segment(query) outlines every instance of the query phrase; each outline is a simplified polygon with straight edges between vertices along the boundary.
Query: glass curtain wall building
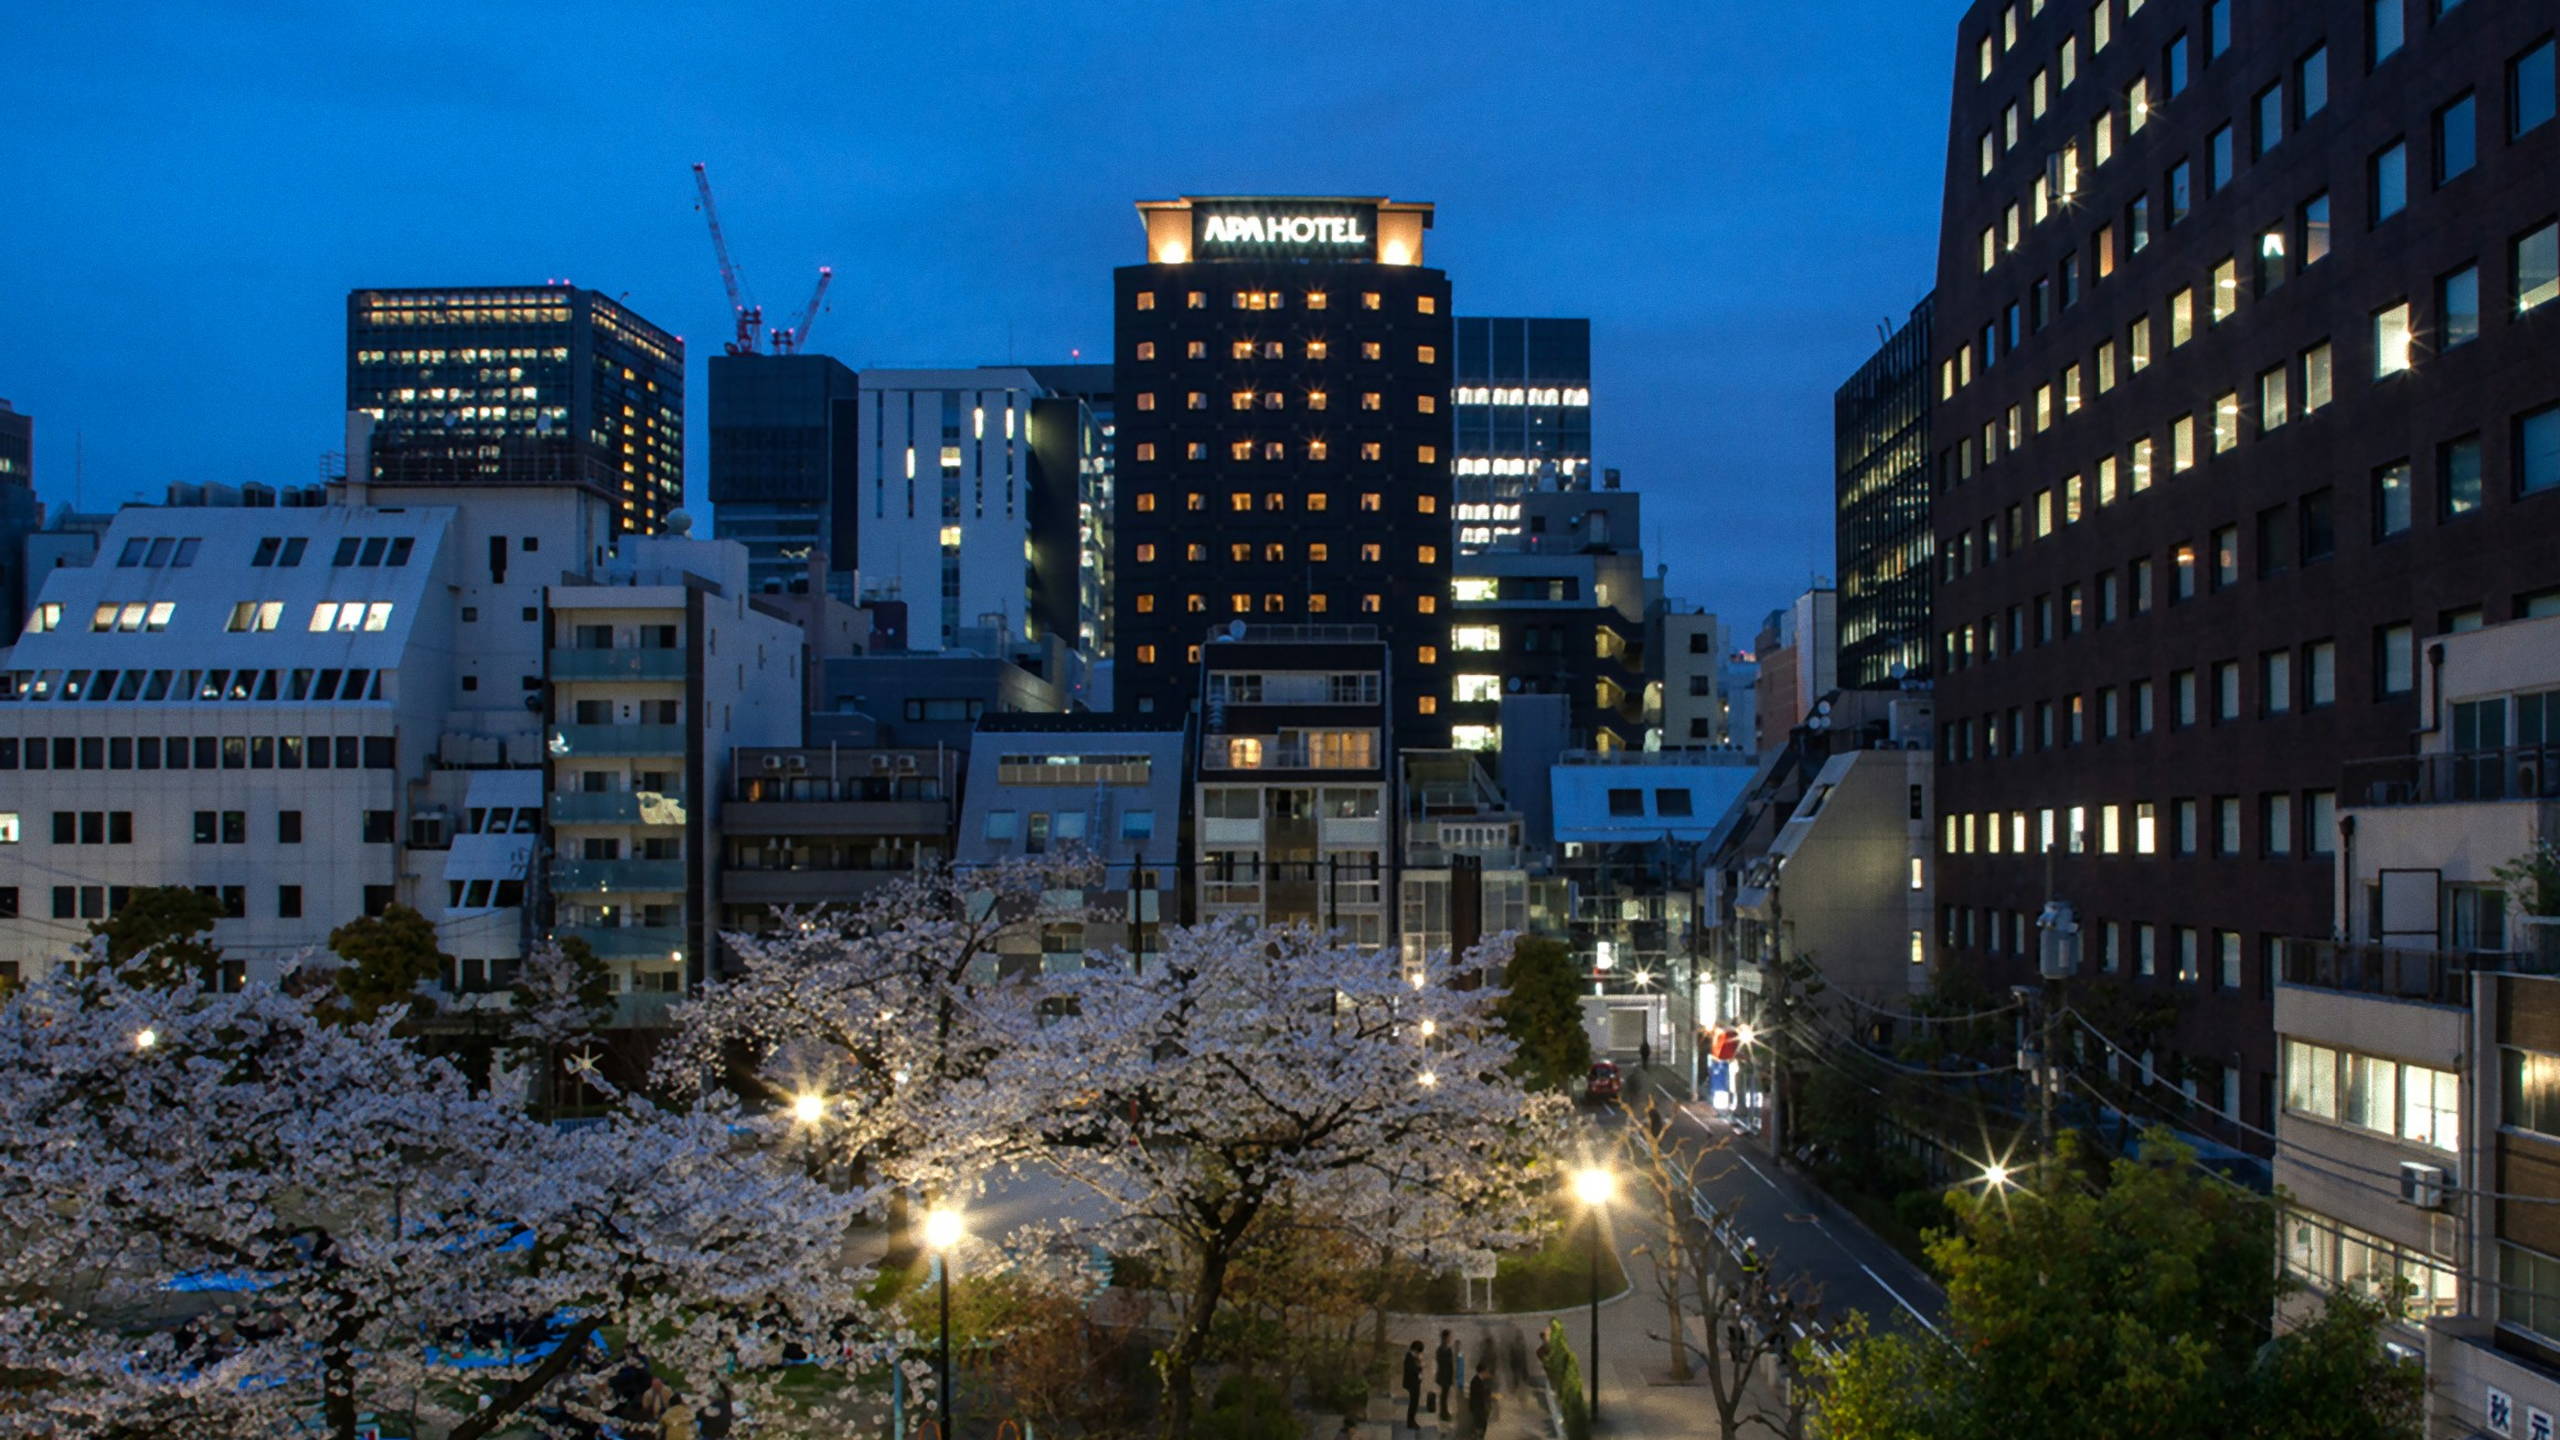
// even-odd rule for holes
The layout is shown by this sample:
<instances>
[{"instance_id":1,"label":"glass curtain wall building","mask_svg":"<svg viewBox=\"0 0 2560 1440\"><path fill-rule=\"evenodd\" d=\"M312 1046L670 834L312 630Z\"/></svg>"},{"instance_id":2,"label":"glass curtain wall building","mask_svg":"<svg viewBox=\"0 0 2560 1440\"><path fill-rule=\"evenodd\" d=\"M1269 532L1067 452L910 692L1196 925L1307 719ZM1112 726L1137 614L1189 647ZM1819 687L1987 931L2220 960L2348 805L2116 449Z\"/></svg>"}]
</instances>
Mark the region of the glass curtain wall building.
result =
<instances>
[{"instance_id":1,"label":"glass curtain wall building","mask_svg":"<svg viewBox=\"0 0 2560 1440\"><path fill-rule=\"evenodd\" d=\"M1931 673L1930 604L1933 533L1931 528L1928 375L1931 304L1925 299L1835 396L1837 487L1838 674L1842 683L1859 687L1886 686L1902 676L1925 677Z\"/></svg>"}]
</instances>

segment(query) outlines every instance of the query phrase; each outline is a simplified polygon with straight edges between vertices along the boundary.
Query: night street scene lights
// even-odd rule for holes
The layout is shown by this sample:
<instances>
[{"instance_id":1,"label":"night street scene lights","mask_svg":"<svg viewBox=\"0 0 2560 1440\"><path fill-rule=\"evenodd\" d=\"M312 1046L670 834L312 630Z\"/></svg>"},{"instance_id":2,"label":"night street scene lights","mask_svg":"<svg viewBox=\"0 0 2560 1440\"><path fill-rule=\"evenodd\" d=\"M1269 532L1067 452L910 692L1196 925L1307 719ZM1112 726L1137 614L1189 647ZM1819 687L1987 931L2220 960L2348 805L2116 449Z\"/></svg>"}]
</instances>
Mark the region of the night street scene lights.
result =
<instances>
[{"instance_id":1,"label":"night street scene lights","mask_svg":"<svg viewBox=\"0 0 2560 1440\"><path fill-rule=\"evenodd\" d=\"M1617 1186L1616 1176L1603 1166L1590 1166L1577 1171L1573 1178L1574 1193L1584 1209L1590 1237L1590 1339L1588 1360L1589 1412L1595 1426L1600 1414L1599 1369L1599 1325L1601 1229L1605 1210L1614 1197Z\"/></svg>"}]
</instances>

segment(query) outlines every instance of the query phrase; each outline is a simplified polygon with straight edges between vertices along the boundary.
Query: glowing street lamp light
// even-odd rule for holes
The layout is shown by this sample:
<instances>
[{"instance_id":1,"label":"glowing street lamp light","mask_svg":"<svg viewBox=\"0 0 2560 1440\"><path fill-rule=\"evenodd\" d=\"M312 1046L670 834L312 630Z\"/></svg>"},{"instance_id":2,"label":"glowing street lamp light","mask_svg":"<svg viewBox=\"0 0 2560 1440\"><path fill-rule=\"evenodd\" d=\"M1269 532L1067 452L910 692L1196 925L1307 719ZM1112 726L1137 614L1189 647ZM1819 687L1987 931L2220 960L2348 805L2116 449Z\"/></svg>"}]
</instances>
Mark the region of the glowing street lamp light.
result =
<instances>
[{"instance_id":1,"label":"glowing street lamp light","mask_svg":"<svg viewBox=\"0 0 2560 1440\"><path fill-rule=\"evenodd\" d=\"M1997 1190L2009 1188L2012 1178L2011 1172L2005 1164L1995 1161L1987 1165L1982 1178L1988 1189Z\"/></svg>"},{"instance_id":2,"label":"glowing street lamp light","mask_svg":"<svg viewBox=\"0 0 2560 1440\"><path fill-rule=\"evenodd\" d=\"M1426 1068L1417 1075L1417 1083L1424 1088L1428 1089L1436 1086L1437 1080L1436 1072Z\"/></svg>"},{"instance_id":3,"label":"glowing street lamp light","mask_svg":"<svg viewBox=\"0 0 2560 1440\"><path fill-rule=\"evenodd\" d=\"M1604 1167L1592 1166L1577 1171L1573 1178L1574 1193L1585 1209L1590 1236L1589 1263L1590 1304L1589 1388L1589 1413L1595 1425L1600 1415L1599 1371L1600 1236L1602 1213L1615 1195L1616 1177Z\"/></svg>"},{"instance_id":4,"label":"glowing street lamp light","mask_svg":"<svg viewBox=\"0 0 2560 1440\"><path fill-rule=\"evenodd\" d=\"M137 1050L149 1050L157 1045L159 1037L155 1028L147 1026L134 1033L133 1042Z\"/></svg>"},{"instance_id":5,"label":"glowing street lamp light","mask_svg":"<svg viewBox=\"0 0 2560 1440\"><path fill-rule=\"evenodd\" d=\"M795 1095L791 1103L791 1109L794 1120L803 1125L814 1125L824 1118L827 1104L825 1096L817 1091L802 1091Z\"/></svg>"},{"instance_id":6,"label":"glowing street lamp light","mask_svg":"<svg viewBox=\"0 0 2560 1440\"><path fill-rule=\"evenodd\" d=\"M923 1238L936 1257L940 1330L938 1353L940 1416L945 1434L955 1429L952 1405L952 1372L950 1354L950 1269L952 1252L965 1235L965 1224L959 1211L937 1206L927 1214L923 1227Z\"/></svg>"}]
</instances>

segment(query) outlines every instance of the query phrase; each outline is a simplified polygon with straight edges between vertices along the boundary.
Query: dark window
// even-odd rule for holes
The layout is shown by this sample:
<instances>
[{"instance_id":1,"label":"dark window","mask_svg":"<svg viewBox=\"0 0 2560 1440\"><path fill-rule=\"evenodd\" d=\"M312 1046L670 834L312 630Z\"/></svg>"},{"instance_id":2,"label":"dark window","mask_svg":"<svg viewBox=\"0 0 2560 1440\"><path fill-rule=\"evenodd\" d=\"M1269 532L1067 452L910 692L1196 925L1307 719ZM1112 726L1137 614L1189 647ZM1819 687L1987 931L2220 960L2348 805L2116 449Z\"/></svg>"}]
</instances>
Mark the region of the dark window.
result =
<instances>
[{"instance_id":1,"label":"dark window","mask_svg":"<svg viewBox=\"0 0 2560 1440\"><path fill-rule=\"evenodd\" d=\"M2511 62L2508 69L2510 101L2508 118L2510 138L2519 137L2551 120L2560 102L2560 66L2555 66L2555 41L2546 39Z\"/></svg>"},{"instance_id":2,"label":"dark window","mask_svg":"<svg viewBox=\"0 0 2560 1440\"><path fill-rule=\"evenodd\" d=\"M394 812L389 810L367 810L363 812L362 829L362 842L368 844L388 844L394 842Z\"/></svg>"},{"instance_id":3,"label":"dark window","mask_svg":"<svg viewBox=\"0 0 2560 1440\"><path fill-rule=\"evenodd\" d=\"M395 887L390 885L365 885L362 894L363 913L369 917L379 917L395 902L396 894Z\"/></svg>"},{"instance_id":4,"label":"dark window","mask_svg":"<svg viewBox=\"0 0 2560 1440\"><path fill-rule=\"evenodd\" d=\"M1684 789L1656 789L1655 794L1656 814L1665 817L1687 817L1693 814L1691 793Z\"/></svg>"},{"instance_id":5,"label":"dark window","mask_svg":"<svg viewBox=\"0 0 2560 1440\"><path fill-rule=\"evenodd\" d=\"M2301 502L2300 555L2303 564L2319 563L2333 558L2335 551L2334 491L2325 487L2304 496Z\"/></svg>"},{"instance_id":6,"label":"dark window","mask_svg":"<svg viewBox=\"0 0 2560 1440\"><path fill-rule=\"evenodd\" d=\"M390 736L366 736L363 743L364 769L391 769L395 767L395 739Z\"/></svg>"},{"instance_id":7,"label":"dark window","mask_svg":"<svg viewBox=\"0 0 2560 1440\"><path fill-rule=\"evenodd\" d=\"M134 838L133 815L130 811L108 811L108 844L132 844Z\"/></svg>"},{"instance_id":8,"label":"dark window","mask_svg":"<svg viewBox=\"0 0 2560 1440\"><path fill-rule=\"evenodd\" d=\"M78 817L76 812L57 811L52 813L51 825L52 843L59 845L77 844L77 829Z\"/></svg>"},{"instance_id":9,"label":"dark window","mask_svg":"<svg viewBox=\"0 0 2560 1440\"><path fill-rule=\"evenodd\" d=\"M2560 487L2560 406L2553 406L2522 417L2517 421L2517 489L2519 494L2529 494Z\"/></svg>"},{"instance_id":10,"label":"dark window","mask_svg":"<svg viewBox=\"0 0 2560 1440\"><path fill-rule=\"evenodd\" d=\"M303 915L302 888L297 885L278 886L277 895L277 914L279 918L299 918Z\"/></svg>"},{"instance_id":11,"label":"dark window","mask_svg":"<svg viewBox=\"0 0 2560 1440\"><path fill-rule=\"evenodd\" d=\"M2439 448L2438 465L2444 518L2450 519L2476 511L2482 505L2482 452L2479 437L2474 434L2448 442Z\"/></svg>"},{"instance_id":12,"label":"dark window","mask_svg":"<svg viewBox=\"0 0 2560 1440\"><path fill-rule=\"evenodd\" d=\"M228 844L246 844L246 830L245 811L221 811L221 842Z\"/></svg>"},{"instance_id":13,"label":"dark window","mask_svg":"<svg viewBox=\"0 0 2560 1440\"><path fill-rule=\"evenodd\" d=\"M355 564L362 548L362 541L356 537L345 537L338 542L332 562L335 567L349 567Z\"/></svg>"},{"instance_id":14,"label":"dark window","mask_svg":"<svg viewBox=\"0 0 2560 1440\"><path fill-rule=\"evenodd\" d=\"M299 844L303 838L303 816L300 810L284 810L277 813L277 841L283 844Z\"/></svg>"},{"instance_id":15,"label":"dark window","mask_svg":"<svg viewBox=\"0 0 2560 1440\"><path fill-rule=\"evenodd\" d=\"M1611 789L1608 793L1608 813L1614 817L1640 817L1645 814L1641 789Z\"/></svg>"},{"instance_id":16,"label":"dark window","mask_svg":"<svg viewBox=\"0 0 2560 1440\"><path fill-rule=\"evenodd\" d=\"M0 887L0 918L16 918L20 913L19 890L16 886Z\"/></svg>"},{"instance_id":17,"label":"dark window","mask_svg":"<svg viewBox=\"0 0 2560 1440\"><path fill-rule=\"evenodd\" d=\"M52 916L57 919L77 919L77 894L75 886L55 886L52 891Z\"/></svg>"}]
</instances>

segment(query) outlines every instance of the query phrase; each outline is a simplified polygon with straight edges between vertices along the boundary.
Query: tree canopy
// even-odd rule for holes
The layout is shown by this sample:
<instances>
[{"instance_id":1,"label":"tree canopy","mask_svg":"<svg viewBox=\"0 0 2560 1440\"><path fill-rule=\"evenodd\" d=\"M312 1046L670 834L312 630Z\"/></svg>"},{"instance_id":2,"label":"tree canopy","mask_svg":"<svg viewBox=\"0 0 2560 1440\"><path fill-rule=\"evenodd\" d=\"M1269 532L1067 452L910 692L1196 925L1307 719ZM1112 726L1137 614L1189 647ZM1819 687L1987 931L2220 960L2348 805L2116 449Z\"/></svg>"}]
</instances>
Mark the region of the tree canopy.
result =
<instances>
[{"instance_id":1,"label":"tree canopy","mask_svg":"<svg viewBox=\"0 0 2560 1440\"><path fill-rule=\"evenodd\" d=\"M2087 1168L2067 1136L2063 1153L2041 1169L2035 1188L1951 1192L1952 1229L1933 1239L1929 1253L1947 1288L1946 1342L1904 1333L1858 1335L1823 1369L1822 1433L1837 1440L2003 1440L2097 1434L2128 1440L2179 1440L2207 1434L2253 1440L2415 1440L2421 1431L2422 1375L2380 1348L2387 1306L2349 1295L2330 1297L2311 1325L2269 1338L2275 1302L2287 1283L2275 1258L2274 1204L2197 1171L2192 1153L2156 1131L2137 1158L2118 1159L2101 1171Z\"/></svg>"},{"instance_id":2,"label":"tree canopy","mask_svg":"<svg viewBox=\"0 0 2560 1440\"><path fill-rule=\"evenodd\" d=\"M1591 1048L1580 1005L1583 981L1564 942L1548 937L1522 937L1516 942L1504 974L1505 992L1495 1004L1495 1019L1516 1049L1511 1072L1534 1090L1564 1089L1580 1084L1591 1065Z\"/></svg>"}]
</instances>

